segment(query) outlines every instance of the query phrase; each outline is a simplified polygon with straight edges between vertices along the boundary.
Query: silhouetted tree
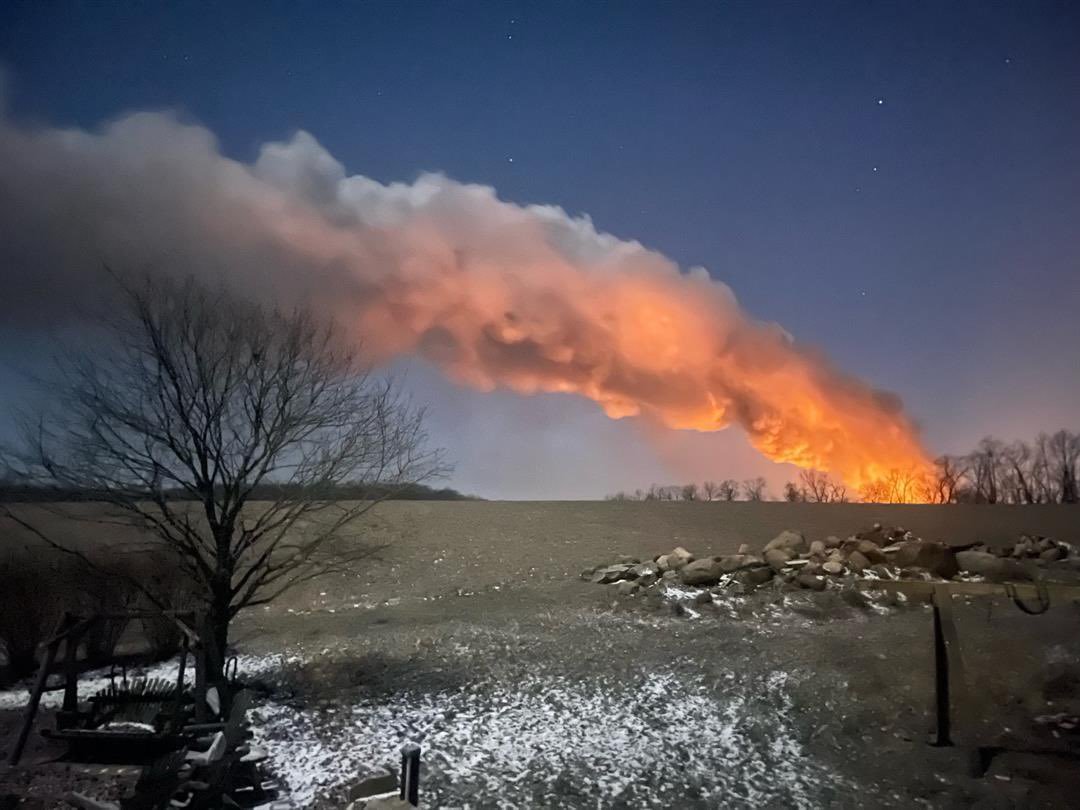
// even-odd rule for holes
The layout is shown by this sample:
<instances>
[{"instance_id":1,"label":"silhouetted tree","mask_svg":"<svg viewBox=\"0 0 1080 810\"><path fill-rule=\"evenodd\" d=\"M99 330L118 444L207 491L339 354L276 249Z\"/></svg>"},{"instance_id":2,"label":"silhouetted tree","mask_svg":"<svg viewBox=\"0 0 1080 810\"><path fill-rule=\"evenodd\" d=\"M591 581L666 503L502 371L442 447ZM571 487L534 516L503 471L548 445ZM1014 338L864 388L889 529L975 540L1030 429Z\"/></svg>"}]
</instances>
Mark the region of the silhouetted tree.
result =
<instances>
[{"instance_id":1,"label":"silhouetted tree","mask_svg":"<svg viewBox=\"0 0 1080 810\"><path fill-rule=\"evenodd\" d=\"M765 498L766 483L765 479L761 477L743 480L742 487L745 498L749 501L761 501Z\"/></svg>"},{"instance_id":2,"label":"silhouetted tree","mask_svg":"<svg viewBox=\"0 0 1080 810\"><path fill-rule=\"evenodd\" d=\"M355 542L338 542L377 501L340 501L335 495L344 483L377 484L384 487L421 481L443 472L441 453L425 449L424 412L415 408L389 382L373 379L351 350L344 347L335 328L307 312L270 309L221 289L150 279L139 282L120 281L120 303L101 323L104 341L85 351L75 351L59 359L59 376L47 389L55 407L27 424L18 458L24 477L63 488L92 491L124 517L176 552L179 567L197 588L207 613L212 666L222 666L232 620L242 609L270 602L291 586L328 572L343 570L371 550ZM251 503L263 484L276 484L270 501ZM171 493L181 489L188 500L176 501Z\"/></svg>"},{"instance_id":3,"label":"silhouetted tree","mask_svg":"<svg viewBox=\"0 0 1080 810\"><path fill-rule=\"evenodd\" d=\"M737 482L732 479L725 479L718 484L718 498L723 501L728 502L735 501L739 493L739 487Z\"/></svg>"}]
</instances>

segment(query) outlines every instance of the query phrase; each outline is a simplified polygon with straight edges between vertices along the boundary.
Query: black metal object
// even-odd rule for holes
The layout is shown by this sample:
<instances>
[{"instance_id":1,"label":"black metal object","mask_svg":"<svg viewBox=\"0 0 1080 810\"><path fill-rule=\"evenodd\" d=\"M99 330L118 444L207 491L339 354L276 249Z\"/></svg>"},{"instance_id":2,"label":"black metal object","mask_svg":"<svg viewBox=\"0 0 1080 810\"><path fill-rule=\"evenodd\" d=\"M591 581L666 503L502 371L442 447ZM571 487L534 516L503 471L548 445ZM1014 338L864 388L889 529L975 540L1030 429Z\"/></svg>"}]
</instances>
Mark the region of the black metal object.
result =
<instances>
[{"instance_id":1,"label":"black metal object","mask_svg":"<svg viewBox=\"0 0 1080 810\"><path fill-rule=\"evenodd\" d=\"M935 591L933 609L935 680L936 733L933 745L940 747L952 746L951 733L951 714L949 680L949 657L943 627L942 608L939 604L938 592Z\"/></svg>"},{"instance_id":2,"label":"black metal object","mask_svg":"<svg viewBox=\"0 0 1080 810\"><path fill-rule=\"evenodd\" d=\"M1015 586L1013 583L1005 583L1004 587L1006 594L1022 612L1031 615L1040 615L1046 612L1050 606L1050 599L1048 591L1043 583L1036 583L1036 589L1037 607L1029 607L1022 599L1019 595Z\"/></svg>"},{"instance_id":3,"label":"black metal object","mask_svg":"<svg viewBox=\"0 0 1080 810\"><path fill-rule=\"evenodd\" d=\"M421 749L419 745L410 743L401 748L402 760L399 797L413 806L419 806L419 786Z\"/></svg>"}]
</instances>

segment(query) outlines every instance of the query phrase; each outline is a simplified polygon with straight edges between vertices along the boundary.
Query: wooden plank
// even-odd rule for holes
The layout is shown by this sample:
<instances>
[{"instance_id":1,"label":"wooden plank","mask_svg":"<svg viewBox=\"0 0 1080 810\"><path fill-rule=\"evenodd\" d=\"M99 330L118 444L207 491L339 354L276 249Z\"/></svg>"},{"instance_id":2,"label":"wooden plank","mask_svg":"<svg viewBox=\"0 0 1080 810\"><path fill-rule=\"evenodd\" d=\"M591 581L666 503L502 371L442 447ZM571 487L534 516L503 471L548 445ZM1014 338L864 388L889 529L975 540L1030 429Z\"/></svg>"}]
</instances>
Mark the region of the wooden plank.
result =
<instances>
[{"instance_id":1,"label":"wooden plank","mask_svg":"<svg viewBox=\"0 0 1080 810\"><path fill-rule=\"evenodd\" d=\"M37 712L47 679L56 657L59 640L58 636L46 646L46 654L40 666L35 684L25 711L24 718L13 748L9 757L9 765L14 766L18 764L25 746ZM65 614L58 628L58 632L68 623L68 618Z\"/></svg>"}]
</instances>

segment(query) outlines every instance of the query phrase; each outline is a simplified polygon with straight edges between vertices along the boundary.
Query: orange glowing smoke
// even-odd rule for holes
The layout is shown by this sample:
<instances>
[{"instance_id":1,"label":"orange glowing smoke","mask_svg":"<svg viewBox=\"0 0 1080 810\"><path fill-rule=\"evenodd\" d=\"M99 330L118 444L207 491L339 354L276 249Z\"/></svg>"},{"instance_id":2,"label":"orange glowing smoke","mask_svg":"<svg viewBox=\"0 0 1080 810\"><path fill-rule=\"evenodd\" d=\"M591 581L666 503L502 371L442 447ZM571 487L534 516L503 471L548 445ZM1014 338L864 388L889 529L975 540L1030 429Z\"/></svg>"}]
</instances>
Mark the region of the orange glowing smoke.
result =
<instances>
[{"instance_id":1,"label":"orange glowing smoke","mask_svg":"<svg viewBox=\"0 0 1080 810\"><path fill-rule=\"evenodd\" d=\"M410 184L386 184L347 174L309 134L266 146L252 166L223 157L207 130L179 123L169 115L141 113L119 120L98 133L19 130L3 123L0 132L0 207L32 195L54 183L59 200L45 200L42 218L62 211L79 220L83 254L146 267L157 256L181 257L186 267L227 268L239 283L328 304L379 362L404 353L422 355L459 383L485 391L503 387L522 393L563 392L590 398L612 418L641 417L682 430L715 431L736 423L767 458L827 472L858 491L878 491L900 473L907 480L929 472L931 463L898 399L834 368L825 358L796 344L778 325L754 320L741 309L730 289L700 268L685 272L659 253L595 230L590 220L547 206L521 206L499 200L494 190L427 173ZM15 239L30 226L3 228L0 236ZM913 487L902 498L919 499Z\"/></svg>"}]
</instances>

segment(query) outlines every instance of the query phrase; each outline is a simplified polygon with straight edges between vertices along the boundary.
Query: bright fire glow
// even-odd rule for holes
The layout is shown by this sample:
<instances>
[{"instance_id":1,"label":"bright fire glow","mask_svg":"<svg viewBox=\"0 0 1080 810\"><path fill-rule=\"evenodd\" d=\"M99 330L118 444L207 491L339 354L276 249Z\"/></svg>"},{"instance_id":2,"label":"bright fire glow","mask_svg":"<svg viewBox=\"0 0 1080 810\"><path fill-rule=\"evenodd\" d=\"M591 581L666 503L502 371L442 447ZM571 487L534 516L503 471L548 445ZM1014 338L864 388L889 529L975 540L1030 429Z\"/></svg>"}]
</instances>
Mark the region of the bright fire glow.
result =
<instances>
[{"instance_id":1,"label":"bright fire glow","mask_svg":"<svg viewBox=\"0 0 1080 810\"><path fill-rule=\"evenodd\" d=\"M330 308L378 362L403 354L421 355L459 383L484 391L502 387L524 394L559 391L589 398L613 418L641 417L678 430L716 431L737 424L765 457L832 474L857 491L892 500L920 500L916 484L932 465L898 399L836 369L821 353L800 346L778 325L756 320L743 311L730 288L699 268L684 272L660 253L595 230L590 220L550 206L522 206L500 200L493 189L426 173L410 184L382 184L364 176L347 176L342 166L307 133L264 146L256 163L246 164L222 156L211 134L165 114L139 113L119 119L97 132L22 129L0 121L0 207L19 214L0 222L0 239L14 255L34 256L40 267L65 267L67 285L100 256L119 266L159 268L175 258L181 272L228 273L230 282L286 300L308 300Z\"/></svg>"}]
</instances>

